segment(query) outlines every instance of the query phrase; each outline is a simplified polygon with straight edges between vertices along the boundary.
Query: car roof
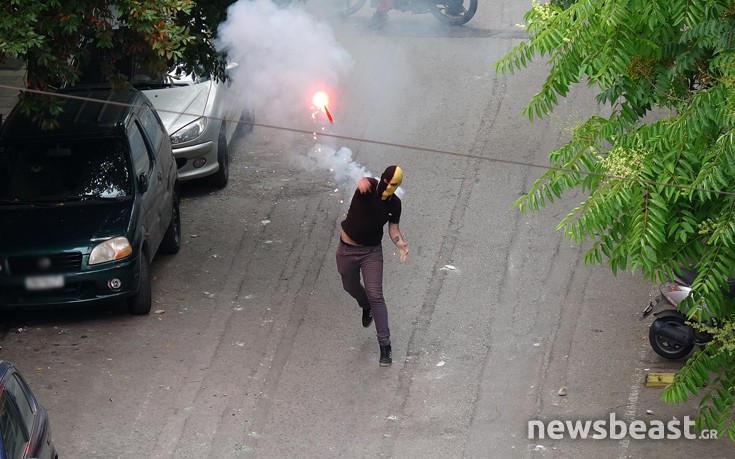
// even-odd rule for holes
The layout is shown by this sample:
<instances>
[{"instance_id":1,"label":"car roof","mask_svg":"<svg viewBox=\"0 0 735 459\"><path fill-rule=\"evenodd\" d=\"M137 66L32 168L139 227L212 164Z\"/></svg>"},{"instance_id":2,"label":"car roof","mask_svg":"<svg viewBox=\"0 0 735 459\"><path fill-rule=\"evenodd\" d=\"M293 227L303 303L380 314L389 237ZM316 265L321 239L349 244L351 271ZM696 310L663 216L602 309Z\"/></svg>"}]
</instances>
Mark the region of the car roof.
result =
<instances>
[{"instance_id":1,"label":"car roof","mask_svg":"<svg viewBox=\"0 0 735 459\"><path fill-rule=\"evenodd\" d=\"M56 119L60 126L55 129L44 129L31 117L22 113L18 106L13 109L2 126L0 133L0 140L12 142L22 140L56 137L101 136L111 135L123 128L128 117L136 107L149 102L146 96L139 91L131 88L118 91L109 88L92 87L82 88L62 89L58 93L63 99L62 106L63 110Z\"/></svg>"}]
</instances>

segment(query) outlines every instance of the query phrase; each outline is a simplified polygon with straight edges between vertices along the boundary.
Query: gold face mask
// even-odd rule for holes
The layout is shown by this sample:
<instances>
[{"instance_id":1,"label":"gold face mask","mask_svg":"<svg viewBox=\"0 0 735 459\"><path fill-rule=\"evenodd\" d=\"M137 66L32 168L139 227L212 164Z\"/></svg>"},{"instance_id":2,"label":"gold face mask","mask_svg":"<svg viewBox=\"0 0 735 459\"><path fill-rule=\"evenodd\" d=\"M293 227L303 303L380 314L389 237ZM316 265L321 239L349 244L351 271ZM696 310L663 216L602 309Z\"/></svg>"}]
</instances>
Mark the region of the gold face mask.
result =
<instances>
[{"instance_id":1,"label":"gold face mask","mask_svg":"<svg viewBox=\"0 0 735 459\"><path fill-rule=\"evenodd\" d=\"M379 185L379 190L382 189L381 197L382 201L387 199L394 194L397 188L401 185L403 177L403 172L399 166L390 166L385 171L381 177L381 182Z\"/></svg>"}]
</instances>

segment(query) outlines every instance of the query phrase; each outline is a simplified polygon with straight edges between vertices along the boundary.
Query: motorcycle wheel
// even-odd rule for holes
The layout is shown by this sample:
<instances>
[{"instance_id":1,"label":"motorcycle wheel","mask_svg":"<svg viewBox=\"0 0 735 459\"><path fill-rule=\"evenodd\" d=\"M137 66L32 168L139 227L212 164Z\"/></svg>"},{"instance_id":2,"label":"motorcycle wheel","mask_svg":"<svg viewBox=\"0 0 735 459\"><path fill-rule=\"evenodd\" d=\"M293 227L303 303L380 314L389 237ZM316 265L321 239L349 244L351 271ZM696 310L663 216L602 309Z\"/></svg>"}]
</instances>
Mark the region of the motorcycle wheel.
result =
<instances>
[{"instance_id":1,"label":"motorcycle wheel","mask_svg":"<svg viewBox=\"0 0 735 459\"><path fill-rule=\"evenodd\" d=\"M668 359L679 359L689 354L693 348L695 344L683 345L675 342L654 332L652 329L649 329L649 341L651 346L656 353L661 356ZM684 318L677 316L664 316L656 319L656 321L662 321L678 327L688 327L685 322Z\"/></svg>"},{"instance_id":2,"label":"motorcycle wheel","mask_svg":"<svg viewBox=\"0 0 735 459\"><path fill-rule=\"evenodd\" d=\"M435 0L430 2L431 13L441 22L450 25L456 26L465 24L475 15L478 5L478 0Z\"/></svg>"},{"instance_id":3,"label":"motorcycle wheel","mask_svg":"<svg viewBox=\"0 0 735 459\"><path fill-rule=\"evenodd\" d=\"M365 4L368 0L336 0L335 5L337 9L341 14L345 16L349 16L355 13L361 9Z\"/></svg>"}]
</instances>

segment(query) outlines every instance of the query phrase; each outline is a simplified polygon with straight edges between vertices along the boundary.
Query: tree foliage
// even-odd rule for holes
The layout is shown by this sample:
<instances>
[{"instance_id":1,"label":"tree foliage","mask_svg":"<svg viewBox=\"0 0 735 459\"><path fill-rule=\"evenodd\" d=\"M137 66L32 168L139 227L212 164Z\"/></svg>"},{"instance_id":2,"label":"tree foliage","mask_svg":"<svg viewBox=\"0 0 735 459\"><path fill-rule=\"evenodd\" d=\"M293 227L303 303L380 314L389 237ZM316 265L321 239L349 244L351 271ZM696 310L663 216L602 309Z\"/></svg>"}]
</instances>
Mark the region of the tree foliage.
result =
<instances>
[{"instance_id":1,"label":"tree foliage","mask_svg":"<svg viewBox=\"0 0 735 459\"><path fill-rule=\"evenodd\" d=\"M548 154L552 165L515 204L523 211L536 211L561 197L566 190L581 189L587 197L557 225L574 244L587 244L586 263L607 263L613 272L639 271L652 282L664 282L679 265L694 265L699 273L692 287L697 295L685 303L692 321L702 300L708 305L696 318L716 318L721 327L705 350L694 355L663 394L666 401L683 401L690 395L703 395L699 419L700 426L714 427L735 441L735 339L734 330L735 302L722 293L728 278L735 278L735 1L731 0L554 0L546 5L534 2L523 18L529 38L515 47L495 65L498 73L514 73L539 57L547 61L549 73L539 92L533 96L524 112L530 118L548 116L573 85L584 83L596 93L596 102L607 107L609 116L593 116L576 126L568 142Z\"/></svg>"},{"instance_id":2,"label":"tree foliage","mask_svg":"<svg viewBox=\"0 0 735 459\"><path fill-rule=\"evenodd\" d=\"M89 61L93 52L104 57L98 70L113 86L120 87L127 84L127 77L114 65L121 59L131 59L153 74L162 74L175 63L184 63L187 70L224 79L225 57L212 46L219 23L225 18L227 8L234 0L219 0L203 2L199 5L192 0L79 0L71 2L56 0L8 0L0 13L0 62L8 57L18 58L26 62L27 71L25 81L27 88L44 93L54 92L61 84L77 82L80 78L79 65ZM26 112L42 118L52 118L59 106L54 97L33 92L20 94L21 105Z\"/></svg>"}]
</instances>

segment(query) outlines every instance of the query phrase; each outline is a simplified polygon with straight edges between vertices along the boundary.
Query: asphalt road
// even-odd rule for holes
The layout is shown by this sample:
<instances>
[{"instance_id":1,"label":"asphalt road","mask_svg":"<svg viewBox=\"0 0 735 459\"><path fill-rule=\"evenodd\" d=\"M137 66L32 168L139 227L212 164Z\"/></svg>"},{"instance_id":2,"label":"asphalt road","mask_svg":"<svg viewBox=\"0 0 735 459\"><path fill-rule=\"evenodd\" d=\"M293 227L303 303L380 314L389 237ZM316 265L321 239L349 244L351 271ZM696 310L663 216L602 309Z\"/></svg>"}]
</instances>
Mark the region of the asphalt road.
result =
<instances>
[{"instance_id":1,"label":"asphalt road","mask_svg":"<svg viewBox=\"0 0 735 459\"><path fill-rule=\"evenodd\" d=\"M697 440L560 440L528 438L528 420L605 420L614 412L620 420L667 421L697 414L696 402L672 407L659 400L661 389L642 386L647 373L676 371L682 363L664 361L649 349L646 323L636 319L656 289L633 275L614 276L604 267L584 266L582 249L563 239L553 227L582 197L573 195L538 214L522 215L511 205L543 171L548 151L565 140L566 128L595 109L588 94L573 92L551 118L531 124L520 112L545 76L540 63L513 77L496 77L492 64L524 37L517 27L528 4L510 1L481 3L477 16L463 28L443 28L429 15L394 14L382 30L366 28L369 10L341 22L332 17L336 35L356 64L343 88L335 125L325 132L360 140L294 134L261 126L232 145L232 181L220 192L193 183L185 186L182 206L184 245L179 255L154 260L154 313L132 318L121 305L75 310L48 311L5 317L0 338L0 358L15 361L49 411L59 452L63 458L392 457L396 458L649 457L732 457L732 443ZM334 259L338 229L352 191L338 187L330 170L304 169L298 158L318 143L328 149L350 148L353 161L378 175L386 165L400 164L405 172L401 228L412 252L402 265L386 237L385 292L389 308L394 364L381 369L374 329L362 329L357 304L342 290Z\"/></svg>"}]
</instances>

